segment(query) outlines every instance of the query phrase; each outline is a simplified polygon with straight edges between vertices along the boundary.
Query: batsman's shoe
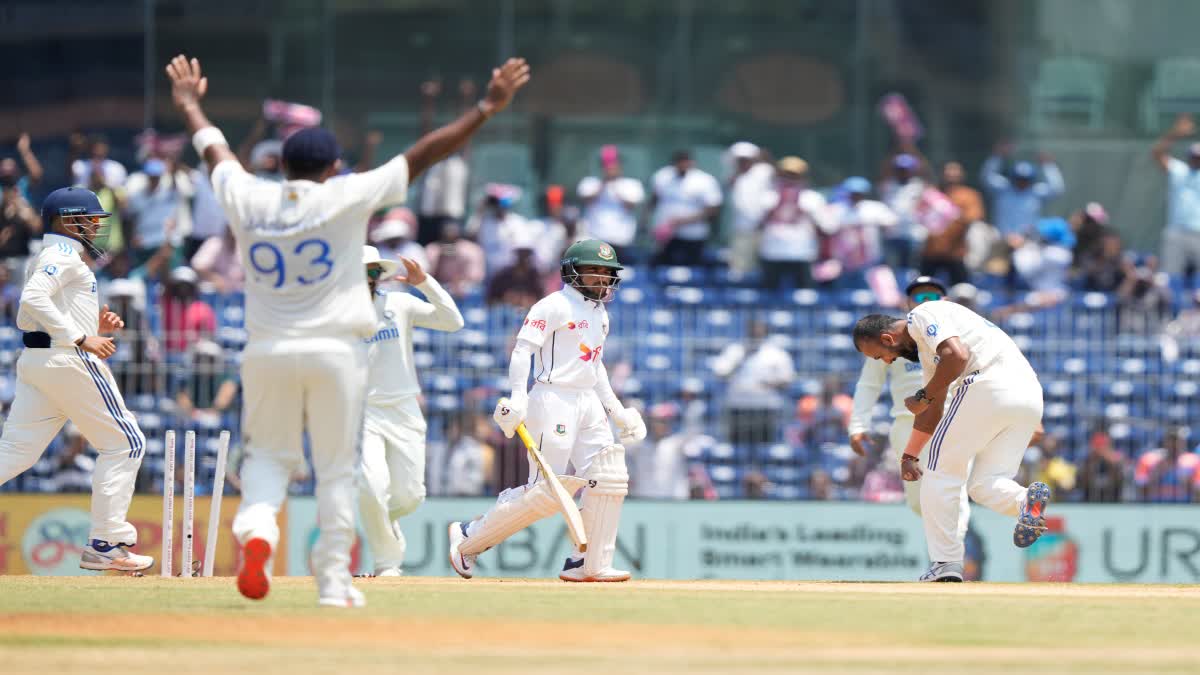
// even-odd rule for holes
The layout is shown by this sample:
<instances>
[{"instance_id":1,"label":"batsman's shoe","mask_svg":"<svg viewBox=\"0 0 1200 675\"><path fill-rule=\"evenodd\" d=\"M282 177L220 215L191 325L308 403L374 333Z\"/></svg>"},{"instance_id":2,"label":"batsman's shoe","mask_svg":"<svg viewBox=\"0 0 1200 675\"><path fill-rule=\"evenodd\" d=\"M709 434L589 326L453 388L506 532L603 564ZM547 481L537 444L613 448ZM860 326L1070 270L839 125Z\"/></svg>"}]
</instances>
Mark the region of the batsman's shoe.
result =
<instances>
[{"instance_id":1,"label":"batsman's shoe","mask_svg":"<svg viewBox=\"0 0 1200 675\"><path fill-rule=\"evenodd\" d=\"M935 562L931 566L918 580L922 582L963 582L963 566L961 562Z\"/></svg>"},{"instance_id":2,"label":"batsman's shoe","mask_svg":"<svg viewBox=\"0 0 1200 675\"><path fill-rule=\"evenodd\" d=\"M448 526L449 550L449 560L455 571L464 579L472 579L475 556L460 553L459 546L467 539L466 528L466 523L454 522Z\"/></svg>"},{"instance_id":3,"label":"batsman's shoe","mask_svg":"<svg viewBox=\"0 0 1200 675\"><path fill-rule=\"evenodd\" d=\"M342 608L360 608L366 606L365 596L357 589L352 586L346 586L344 591L331 595L323 595L319 597L318 604L323 607Z\"/></svg>"},{"instance_id":4,"label":"batsman's shoe","mask_svg":"<svg viewBox=\"0 0 1200 675\"><path fill-rule=\"evenodd\" d=\"M1024 499L1021 505L1013 537L1014 544L1020 548L1026 548L1033 544L1046 529L1044 516L1047 505L1050 499L1050 488L1043 482L1033 482L1028 488Z\"/></svg>"},{"instance_id":5,"label":"batsman's shoe","mask_svg":"<svg viewBox=\"0 0 1200 675\"><path fill-rule=\"evenodd\" d=\"M403 576L402 570L398 567L394 566L385 567L376 569L374 576L377 577L398 577Z\"/></svg>"},{"instance_id":6,"label":"batsman's shoe","mask_svg":"<svg viewBox=\"0 0 1200 675\"><path fill-rule=\"evenodd\" d=\"M144 570L150 568L155 562L153 557L132 553L126 549L126 544L111 544L106 541L94 539L82 550L80 565L82 569L99 571L112 570L132 572Z\"/></svg>"},{"instance_id":7,"label":"batsman's shoe","mask_svg":"<svg viewBox=\"0 0 1200 675\"><path fill-rule=\"evenodd\" d=\"M584 559L568 557L559 576L561 580L569 582L594 583L599 582L622 582L627 581L632 577L629 571L618 570L611 567L605 568L593 576L589 576L584 573Z\"/></svg>"},{"instance_id":8,"label":"batsman's shoe","mask_svg":"<svg viewBox=\"0 0 1200 675\"><path fill-rule=\"evenodd\" d=\"M257 600L265 597L268 593L270 585L270 580L267 568L272 552L271 545L263 538L252 538L243 546L242 565L237 578L237 586L239 591L244 597Z\"/></svg>"}]
</instances>

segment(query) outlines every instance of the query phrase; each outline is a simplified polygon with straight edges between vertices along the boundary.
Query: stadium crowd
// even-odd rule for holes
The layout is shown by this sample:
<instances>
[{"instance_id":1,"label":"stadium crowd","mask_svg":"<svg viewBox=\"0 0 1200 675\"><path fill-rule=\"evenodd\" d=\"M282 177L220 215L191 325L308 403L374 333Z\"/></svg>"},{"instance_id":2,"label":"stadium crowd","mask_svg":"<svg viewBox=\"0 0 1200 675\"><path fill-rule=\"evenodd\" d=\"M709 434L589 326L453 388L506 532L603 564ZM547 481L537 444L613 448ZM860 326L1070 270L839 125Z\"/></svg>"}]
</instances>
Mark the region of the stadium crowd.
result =
<instances>
[{"instance_id":1,"label":"stadium crowd","mask_svg":"<svg viewBox=\"0 0 1200 675\"><path fill-rule=\"evenodd\" d=\"M1090 340L1111 343L1128 388L1118 392L1092 361L1047 376L1047 432L1032 442L1023 471L1070 499L1093 501L1200 501L1200 447L1186 425L1200 410L1196 381L1200 355L1200 142L1178 160L1170 145L1195 133L1190 117L1182 116L1151 150L1169 180L1163 258L1127 250L1101 202L1055 206L1069 217L1049 215L1067 181L1050 155L1022 158L1002 141L976 174L956 160L933 165L909 135L899 133L875 180L853 175L832 186L812 184L809 162L739 141L728 148L721 176L705 171L682 149L649 177L625 175L619 145L600 147L596 172L573 186L551 184L535 197L510 184L487 183L479 195L470 194L470 149L441 162L415 187L410 204L381 212L370 221L368 238L385 256L415 258L462 303L470 329L463 338L417 338L430 418L430 494L483 495L525 481L523 450L500 435L484 414L496 397L497 360L513 321L540 296L560 286L558 257L573 241L596 237L611 243L629 270L613 312L615 342L610 370L619 391L643 402L650 438L631 450L633 495L663 499L791 498L901 501L903 491L883 433L875 434L869 457L850 453L846 430L858 357L845 347L845 325L828 318L875 305L912 275L929 273L948 282L951 297L987 314L1052 361L1070 361L1080 314L1097 315ZM94 265L106 300L127 322L111 367L149 437L166 428L238 428L237 353L245 339L240 292L246 275L205 172L184 162L185 138L146 132L137 137L132 166L116 161L104 137L72 134L63 166L43 167L26 135L0 166L0 414L13 399L12 364L21 339L14 325L26 259L40 243L39 197L63 183L88 186L114 215ZM92 459L78 431L68 428L36 467L14 483L15 489L65 491L86 487ZM252 131L238 155L256 175L282 180L279 133L312 118L303 106L280 104ZM357 169L370 167L382 136L369 133ZM141 472L140 489L158 489L153 461ZM824 364L816 370L799 355L814 349ZM1152 358L1156 368L1125 366L1136 357ZM427 112L441 89L423 87ZM789 303L805 306L794 318L779 316ZM313 489L307 473L297 476L296 491ZM231 482L236 486L237 452L231 460ZM533 198L537 209L517 208Z\"/></svg>"}]
</instances>

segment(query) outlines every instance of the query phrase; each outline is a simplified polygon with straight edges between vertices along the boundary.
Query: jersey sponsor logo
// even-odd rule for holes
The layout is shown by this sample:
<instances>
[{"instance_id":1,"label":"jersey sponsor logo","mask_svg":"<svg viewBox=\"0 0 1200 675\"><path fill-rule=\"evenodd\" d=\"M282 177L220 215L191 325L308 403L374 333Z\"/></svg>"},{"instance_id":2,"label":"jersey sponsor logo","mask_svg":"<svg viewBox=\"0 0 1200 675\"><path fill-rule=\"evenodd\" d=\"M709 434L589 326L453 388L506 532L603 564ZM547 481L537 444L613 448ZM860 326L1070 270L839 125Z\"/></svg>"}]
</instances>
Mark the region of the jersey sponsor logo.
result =
<instances>
[{"instance_id":1,"label":"jersey sponsor logo","mask_svg":"<svg viewBox=\"0 0 1200 675\"><path fill-rule=\"evenodd\" d=\"M603 345L599 346L594 349L590 348L585 343L580 343L579 348L582 353L580 358L582 361L589 362L594 360L599 360Z\"/></svg>"},{"instance_id":2,"label":"jersey sponsor logo","mask_svg":"<svg viewBox=\"0 0 1200 675\"><path fill-rule=\"evenodd\" d=\"M606 244L601 246L600 246L597 252L598 257L606 261L614 259L615 255L612 248Z\"/></svg>"},{"instance_id":3,"label":"jersey sponsor logo","mask_svg":"<svg viewBox=\"0 0 1200 675\"><path fill-rule=\"evenodd\" d=\"M568 322L567 326L568 330L574 330L577 328L581 329L581 330L589 328L589 324L587 320L582 320L578 322Z\"/></svg>"},{"instance_id":4,"label":"jersey sponsor logo","mask_svg":"<svg viewBox=\"0 0 1200 675\"><path fill-rule=\"evenodd\" d=\"M524 321L524 325L532 327L544 332L546 330L547 324L545 320L537 319L527 319Z\"/></svg>"},{"instance_id":5,"label":"jersey sponsor logo","mask_svg":"<svg viewBox=\"0 0 1200 675\"><path fill-rule=\"evenodd\" d=\"M938 330L938 326L935 324L931 324L926 328L926 332L928 336L932 337L937 335Z\"/></svg>"},{"instance_id":6,"label":"jersey sponsor logo","mask_svg":"<svg viewBox=\"0 0 1200 675\"><path fill-rule=\"evenodd\" d=\"M390 340L396 340L400 338L400 334L399 329L394 326L390 326L379 330L371 338L364 338L365 344L370 344Z\"/></svg>"},{"instance_id":7,"label":"jersey sponsor logo","mask_svg":"<svg viewBox=\"0 0 1200 675\"><path fill-rule=\"evenodd\" d=\"M907 362L903 364L906 372L912 372L917 371L922 369L922 365L918 362Z\"/></svg>"},{"instance_id":8,"label":"jersey sponsor logo","mask_svg":"<svg viewBox=\"0 0 1200 675\"><path fill-rule=\"evenodd\" d=\"M561 436L565 436L567 432L566 426L563 424L557 424L554 430L557 435Z\"/></svg>"},{"instance_id":9,"label":"jersey sponsor logo","mask_svg":"<svg viewBox=\"0 0 1200 675\"><path fill-rule=\"evenodd\" d=\"M46 274L51 276L55 275L58 271L58 267L52 264L48 264L42 269Z\"/></svg>"}]
</instances>

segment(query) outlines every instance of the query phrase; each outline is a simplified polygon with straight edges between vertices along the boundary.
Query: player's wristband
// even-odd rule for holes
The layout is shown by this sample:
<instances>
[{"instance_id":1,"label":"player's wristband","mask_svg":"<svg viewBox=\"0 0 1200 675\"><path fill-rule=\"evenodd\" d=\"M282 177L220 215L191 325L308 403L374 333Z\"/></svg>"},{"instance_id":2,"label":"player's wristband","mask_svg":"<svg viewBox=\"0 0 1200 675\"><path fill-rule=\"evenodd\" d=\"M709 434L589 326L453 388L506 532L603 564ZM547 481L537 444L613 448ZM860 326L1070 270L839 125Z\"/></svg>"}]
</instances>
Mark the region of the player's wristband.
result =
<instances>
[{"instance_id":1,"label":"player's wristband","mask_svg":"<svg viewBox=\"0 0 1200 675\"><path fill-rule=\"evenodd\" d=\"M494 110L492 106L484 100L479 100L476 105L476 109L482 114L485 119L489 119L494 114Z\"/></svg>"},{"instance_id":2,"label":"player's wristband","mask_svg":"<svg viewBox=\"0 0 1200 675\"><path fill-rule=\"evenodd\" d=\"M81 346L82 344L86 339L87 335L85 335L73 342L77 346Z\"/></svg>"},{"instance_id":3,"label":"player's wristband","mask_svg":"<svg viewBox=\"0 0 1200 675\"><path fill-rule=\"evenodd\" d=\"M910 461L919 462L919 457L911 455L907 453L902 455L901 461L910 460Z\"/></svg>"},{"instance_id":4,"label":"player's wristband","mask_svg":"<svg viewBox=\"0 0 1200 675\"><path fill-rule=\"evenodd\" d=\"M202 159L205 152L209 147L218 144L229 145L222 132L214 126L210 126L199 130L194 134L192 140L193 146Z\"/></svg>"}]
</instances>

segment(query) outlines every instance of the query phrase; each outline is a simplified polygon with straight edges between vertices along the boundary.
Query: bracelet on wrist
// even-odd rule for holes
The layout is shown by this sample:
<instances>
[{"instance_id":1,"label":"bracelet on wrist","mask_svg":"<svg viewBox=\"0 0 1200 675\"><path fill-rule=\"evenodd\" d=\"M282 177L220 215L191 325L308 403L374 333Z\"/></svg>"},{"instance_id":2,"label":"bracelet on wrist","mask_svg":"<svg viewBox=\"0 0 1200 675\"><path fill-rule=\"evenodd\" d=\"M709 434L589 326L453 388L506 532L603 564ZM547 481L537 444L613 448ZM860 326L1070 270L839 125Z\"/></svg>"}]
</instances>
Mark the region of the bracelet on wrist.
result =
<instances>
[{"instance_id":1,"label":"bracelet on wrist","mask_svg":"<svg viewBox=\"0 0 1200 675\"><path fill-rule=\"evenodd\" d=\"M483 116L486 120L494 114L494 110L493 106L484 100L479 100L475 107Z\"/></svg>"}]
</instances>

